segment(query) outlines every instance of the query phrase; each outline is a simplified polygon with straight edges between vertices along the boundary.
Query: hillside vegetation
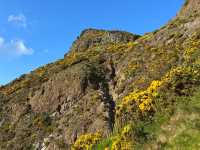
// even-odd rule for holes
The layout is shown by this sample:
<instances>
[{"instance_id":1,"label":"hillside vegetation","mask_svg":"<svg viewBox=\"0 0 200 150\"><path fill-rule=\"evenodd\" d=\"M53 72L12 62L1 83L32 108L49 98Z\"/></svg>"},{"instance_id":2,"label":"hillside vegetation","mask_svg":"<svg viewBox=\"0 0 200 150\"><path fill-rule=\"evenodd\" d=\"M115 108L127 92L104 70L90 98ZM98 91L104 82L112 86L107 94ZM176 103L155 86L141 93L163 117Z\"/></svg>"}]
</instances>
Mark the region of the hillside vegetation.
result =
<instances>
[{"instance_id":1,"label":"hillside vegetation","mask_svg":"<svg viewBox=\"0 0 200 150\"><path fill-rule=\"evenodd\" d=\"M73 44L70 50L63 58L55 62L39 68L23 76L4 86L0 87L0 149L5 150L63 150L67 149L78 150L130 150L134 149L143 150L158 150L162 149L187 150L198 150L200 146L199 142L200 138L200 31L200 0L187 0L177 16L160 29L142 36L120 31L111 31L92 29L85 29Z\"/></svg>"}]
</instances>

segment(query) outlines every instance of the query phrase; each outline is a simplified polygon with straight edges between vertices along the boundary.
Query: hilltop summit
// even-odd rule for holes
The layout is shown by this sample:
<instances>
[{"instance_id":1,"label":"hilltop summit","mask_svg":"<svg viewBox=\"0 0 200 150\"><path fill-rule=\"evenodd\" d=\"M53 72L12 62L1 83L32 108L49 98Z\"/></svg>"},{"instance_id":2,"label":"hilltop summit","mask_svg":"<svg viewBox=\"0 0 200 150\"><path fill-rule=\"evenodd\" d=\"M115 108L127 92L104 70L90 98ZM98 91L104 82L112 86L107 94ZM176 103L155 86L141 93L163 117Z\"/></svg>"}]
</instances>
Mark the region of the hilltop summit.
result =
<instances>
[{"instance_id":1,"label":"hilltop summit","mask_svg":"<svg viewBox=\"0 0 200 150\"><path fill-rule=\"evenodd\" d=\"M83 51L95 46L102 45L110 43L120 43L133 41L140 37L139 35L134 35L130 33L126 32L118 31L111 31L105 30L91 29L92 28L84 30L83 30L80 35L77 39L73 44L71 50L79 51Z\"/></svg>"}]
</instances>

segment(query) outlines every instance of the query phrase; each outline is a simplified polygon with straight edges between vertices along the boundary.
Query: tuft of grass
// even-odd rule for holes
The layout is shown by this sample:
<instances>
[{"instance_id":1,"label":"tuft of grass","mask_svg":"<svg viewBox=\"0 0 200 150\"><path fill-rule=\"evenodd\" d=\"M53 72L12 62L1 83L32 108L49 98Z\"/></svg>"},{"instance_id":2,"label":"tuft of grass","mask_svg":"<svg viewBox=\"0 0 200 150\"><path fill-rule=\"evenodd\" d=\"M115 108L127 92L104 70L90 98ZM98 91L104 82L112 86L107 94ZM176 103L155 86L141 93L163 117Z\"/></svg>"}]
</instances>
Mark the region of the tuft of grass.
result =
<instances>
[{"instance_id":1,"label":"tuft of grass","mask_svg":"<svg viewBox=\"0 0 200 150\"><path fill-rule=\"evenodd\" d=\"M104 150L106 148L111 148L112 143L112 139L111 138L108 138L104 139L101 141L96 145L91 149L93 150Z\"/></svg>"}]
</instances>

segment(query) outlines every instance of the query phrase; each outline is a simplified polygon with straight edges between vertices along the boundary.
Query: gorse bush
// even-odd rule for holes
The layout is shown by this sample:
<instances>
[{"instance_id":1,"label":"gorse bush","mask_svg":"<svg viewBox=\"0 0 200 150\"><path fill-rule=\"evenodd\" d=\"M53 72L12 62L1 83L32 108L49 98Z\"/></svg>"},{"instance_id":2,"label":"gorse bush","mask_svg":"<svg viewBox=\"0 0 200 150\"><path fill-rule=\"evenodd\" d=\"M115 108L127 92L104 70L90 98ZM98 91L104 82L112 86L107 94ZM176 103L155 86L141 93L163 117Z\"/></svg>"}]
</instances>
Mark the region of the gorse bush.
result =
<instances>
[{"instance_id":1,"label":"gorse bush","mask_svg":"<svg viewBox=\"0 0 200 150\"><path fill-rule=\"evenodd\" d=\"M153 101L153 97L157 96L158 93L157 92L158 88L161 86L162 82L157 80L153 81L152 81L151 85L145 90L138 91L129 93L128 95L123 98L121 103L117 106L116 115L119 116L123 113L128 112L130 112L134 109L135 105L134 105L135 103L141 112L150 111L152 110Z\"/></svg>"},{"instance_id":2,"label":"gorse bush","mask_svg":"<svg viewBox=\"0 0 200 150\"><path fill-rule=\"evenodd\" d=\"M82 135L78 138L74 144L72 149L75 150L89 150L93 147L92 146L96 144L101 140L102 136L100 133L96 133L92 134L86 134Z\"/></svg>"},{"instance_id":3,"label":"gorse bush","mask_svg":"<svg viewBox=\"0 0 200 150\"><path fill-rule=\"evenodd\" d=\"M113 139L112 147L111 145L111 150L131 150L133 146L133 139L130 137L134 134L132 133L133 129L132 125L129 124L127 125L122 129L121 133L114 137L113 137L112 141Z\"/></svg>"}]
</instances>

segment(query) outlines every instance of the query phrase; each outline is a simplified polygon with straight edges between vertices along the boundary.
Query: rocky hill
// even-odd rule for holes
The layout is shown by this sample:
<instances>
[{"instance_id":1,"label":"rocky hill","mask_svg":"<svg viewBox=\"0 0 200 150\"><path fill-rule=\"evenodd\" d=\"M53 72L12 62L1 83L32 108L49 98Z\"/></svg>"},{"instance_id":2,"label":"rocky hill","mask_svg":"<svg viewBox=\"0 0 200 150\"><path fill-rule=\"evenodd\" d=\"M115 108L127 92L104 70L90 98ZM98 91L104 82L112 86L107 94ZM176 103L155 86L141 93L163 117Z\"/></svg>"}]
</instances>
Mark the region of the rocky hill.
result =
<instances>
[{"instance_id":1,"label":"rocky hill","mask_svg":"<svg viewBox=\"0 0 200 150\"><path fill-rule=\"evenodd\" d=\"M199 149L200 131L200 44L200 0L187 0L177 16L160 29L142 36L120 31L111 31L92 29L84 30L73 44L69 51L64 58L35 70L28 74L24 75L10 83L0 87L0 150L63 150L67 149L80 150L94 149L99 150L164 149Z\"/></svg>"}]
</instances>

